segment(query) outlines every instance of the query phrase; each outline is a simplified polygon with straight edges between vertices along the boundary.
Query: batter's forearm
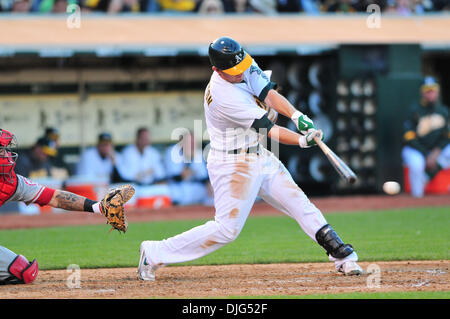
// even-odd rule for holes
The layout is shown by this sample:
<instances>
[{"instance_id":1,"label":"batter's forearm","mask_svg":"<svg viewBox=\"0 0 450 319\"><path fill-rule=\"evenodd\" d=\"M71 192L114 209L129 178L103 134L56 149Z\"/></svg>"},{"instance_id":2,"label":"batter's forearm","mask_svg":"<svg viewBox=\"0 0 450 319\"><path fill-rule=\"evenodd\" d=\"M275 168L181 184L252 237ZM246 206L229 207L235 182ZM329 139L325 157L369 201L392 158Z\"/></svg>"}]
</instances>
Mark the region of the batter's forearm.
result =
<instances>
[{"instance_id":1,"label":"batter's forearm","mask_svg":"<svg viewBox=\"0 0 450 319\"><path fill-rule=\"evenodd\" d=\"M276 91L277 90L271 89L273 90L270 90L266 97L265 102L268 106L274 109L279 113L290 118L291 118L292 114L297 110L287 99Z\"/></svg>"},{"instance_id":2,"label":"batter's forearm","mask_svg":"<svg viewBox=\"0 0 450 319\"><path fill-rule=\"evenodd\" d=\"M276 125L274 125L270 130L268 134L268 137L277 141L283 144L292 145L299 145L299 139L301 135L286 128Z\"/></svg>"}]
</instances>

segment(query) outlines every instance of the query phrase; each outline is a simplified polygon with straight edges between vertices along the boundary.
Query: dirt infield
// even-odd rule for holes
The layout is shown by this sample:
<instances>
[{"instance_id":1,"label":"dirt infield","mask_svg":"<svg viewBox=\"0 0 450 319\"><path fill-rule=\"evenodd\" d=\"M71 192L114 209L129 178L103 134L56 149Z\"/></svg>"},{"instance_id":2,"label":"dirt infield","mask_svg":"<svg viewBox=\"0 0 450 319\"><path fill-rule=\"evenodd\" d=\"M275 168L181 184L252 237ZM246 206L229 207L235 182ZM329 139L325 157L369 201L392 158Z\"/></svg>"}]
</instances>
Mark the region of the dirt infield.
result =
<instances>
[{"instance_id":1,"label":"dirt infield","mask_svg":"<svg viewBox=\"0 0 450 319\"><path fill-rule=\"evenodd\" d=\"M329 213L359 211L393 209L411 207L450 206L450 196L446 195L429 195L423 198L417 199L405 194L394 196L375 195L361 196L349 196L317 198L311 198L311 201L325 214ZM105 221L103 216L80 212L73 212L69 213L48 213L39 215L29 216L14 214L0 215L0 229L34 228L45 227L75 225L104 224ZM185 207L173 207L156 210L148 209L134 209L127 212L128 219L129 223L163 220L190 219L212 219L214 216L214 208L203 206L189 206ZM255 204L250 216L278 215L283 214L267 204L261 202Z\"/></svg>"},{"instance_id":2,"label":"dirt infield","mask_svg":"<svg viewBox=\"0 0 450 319\"><path fill-rule=\"evenodd\" d=\"M379 288L375 276L367 274L356 277L348 277L335 273L333 263L268 264L204 266L170 266L158 270L156 282L137 281L136 268L92 269L80 269L80 288L69 288L67 284L71 274L65 270L57 270L41 271L36 282L31 285L18 285L0 286L0 298L108 298L200 298L211 297L296 295L357 292L420 291L450 291L449 260L439 261L407 261L360 263L365 271L374 264L381 270ZM420 199L415 199L405 195L397 196L368 196L312 198L312 202L325 213L391 209L410 207L450 206L450 196L430 196ZM68 213L66 214L48 214L36 216L23 216L15 214L0 216L0 229L27 228L69 225L104 224L103 216L83 213ZM214 211L212 207L193 206L189 207L175 207L158 210L130 210L128 214L130 222L140 222L158 220L204 218L213 218ZM256 203L252 211L252 216L277 215L282 213L263 203Z\"/></svg>"},{"instance_id":3,"label":"dirt infield","mask_svg":"<svg viewBox=\"0 0 450 319\"><path fill-rule=\"evenodd\" d=\"M449 273L450 261L429 261L375 262L380 270L380 281L375 280L375 275L365 274L355 277L350 277L335 273L332 263L273 264L261 265L186 266L182 267L166 267L158 270L156 282L147 282L137 281L136 268L108 269L81 269L80 274L80 288L68 288L67 283L75 283L68 279L70 274L65 270L43 271L32 285L18 285L0 286L0 298L155 298L193 298L243 296L303 295L310 294L358 292L417 291L450 291L450 277ZM373 264L362 261L361 265L365 271Z\"/></svg>"}]
</instances>

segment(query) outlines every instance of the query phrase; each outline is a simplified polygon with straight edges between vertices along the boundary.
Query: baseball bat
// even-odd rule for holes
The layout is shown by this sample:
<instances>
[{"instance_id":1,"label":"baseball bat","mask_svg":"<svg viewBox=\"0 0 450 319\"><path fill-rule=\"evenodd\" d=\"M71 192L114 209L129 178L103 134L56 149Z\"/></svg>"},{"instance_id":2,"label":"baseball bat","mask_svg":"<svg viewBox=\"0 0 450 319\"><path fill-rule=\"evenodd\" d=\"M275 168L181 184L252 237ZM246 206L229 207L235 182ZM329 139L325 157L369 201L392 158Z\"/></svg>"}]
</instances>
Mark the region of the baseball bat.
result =
<instances>
[{"instance_id":1,"label":"baseball bat","mask_svg":"<svg viewBox=\"0 0 450 319\"><path fill-rule=\"evenodd\" d=\"M343 178L350 184L352 184L356 182L357 177L355 173L332 151L319 137L315 136L314 139L317 144L326 156L330 162L336 170L341 176Z\"/></svg>"}]
</instances>

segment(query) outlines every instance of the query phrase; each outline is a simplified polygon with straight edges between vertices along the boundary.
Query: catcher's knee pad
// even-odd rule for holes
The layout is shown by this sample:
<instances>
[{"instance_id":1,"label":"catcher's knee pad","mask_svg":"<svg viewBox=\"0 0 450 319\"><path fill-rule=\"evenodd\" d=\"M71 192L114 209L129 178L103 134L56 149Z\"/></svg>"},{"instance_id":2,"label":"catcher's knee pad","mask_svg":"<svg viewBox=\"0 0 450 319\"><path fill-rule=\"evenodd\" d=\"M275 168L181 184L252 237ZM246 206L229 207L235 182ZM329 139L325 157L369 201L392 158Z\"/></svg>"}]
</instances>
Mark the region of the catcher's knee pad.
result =
<instances>
[{"instance_id":1,"label":"catcher's knee pad","mask_svg":"<svg viewBox=\"0 0 450 319\"><path fill-rule=\"evenodd\" d=\"M38 264L35 258L31 263L25 257L21 255L17 255L17 256L11 263L8 268L9 273L17 279L17 283L26 283L24 284L32 283L36 279L38 272Z\"/></svg>"},{"instance_id":2,"label":"catcher's knee pad","mask_svg":"<svg viewBox=\"0 0 450 319\"><path fill-rule=\"evenodd\" d=\"M315 236L318 243L326 250L327 254L335 258L340 259L344 258L354 252L353 247L349 244L344 244L343 242L331 226L327 224L317 231Z\"/></svg>"}]
</instances>

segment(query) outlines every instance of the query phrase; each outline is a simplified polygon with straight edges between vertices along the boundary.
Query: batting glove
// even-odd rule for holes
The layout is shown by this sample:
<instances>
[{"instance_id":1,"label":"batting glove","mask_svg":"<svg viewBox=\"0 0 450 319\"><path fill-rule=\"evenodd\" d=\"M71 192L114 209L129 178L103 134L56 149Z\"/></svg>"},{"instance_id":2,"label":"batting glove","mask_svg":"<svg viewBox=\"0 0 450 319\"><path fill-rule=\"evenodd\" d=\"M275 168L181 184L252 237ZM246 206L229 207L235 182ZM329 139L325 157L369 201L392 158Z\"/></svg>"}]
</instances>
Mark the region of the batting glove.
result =
<instances>
[{"instance_id":1,"label":"batting glove","mask_svg":"<svg viewBox=\"0 0 450 319\"><path fill-rule=\"evenodd\" d=\"M319 137L320 140L323 140L323 132L320 130L312 129L305 135L300 136L299 141L299 146L302 148L308 148L312 146L316 145L316 143L314 139L315 136Z\"/></svg>"},{"instance_id":2,"label":"batting glove","mask_svg":"<svg viewBox=\"0 0 450 319\"><path fill-rule=\"evenodd\" d=\"M315 128L315 127L312 120L306 115L302 113L299 111L295 111L291 117L291 119L294 123L301 134L305 135L311 131L316 129Z\"/></svg>"}]
</instances>

